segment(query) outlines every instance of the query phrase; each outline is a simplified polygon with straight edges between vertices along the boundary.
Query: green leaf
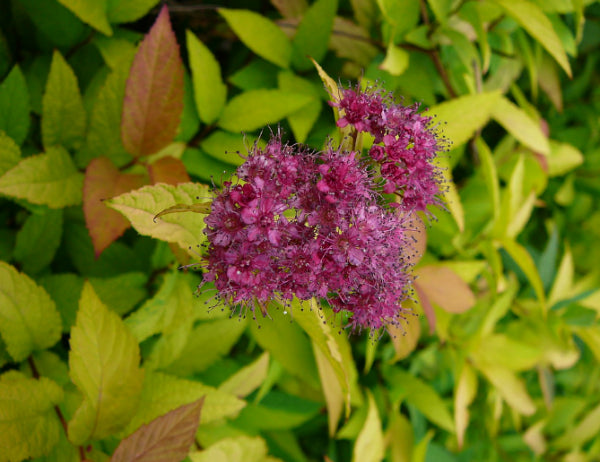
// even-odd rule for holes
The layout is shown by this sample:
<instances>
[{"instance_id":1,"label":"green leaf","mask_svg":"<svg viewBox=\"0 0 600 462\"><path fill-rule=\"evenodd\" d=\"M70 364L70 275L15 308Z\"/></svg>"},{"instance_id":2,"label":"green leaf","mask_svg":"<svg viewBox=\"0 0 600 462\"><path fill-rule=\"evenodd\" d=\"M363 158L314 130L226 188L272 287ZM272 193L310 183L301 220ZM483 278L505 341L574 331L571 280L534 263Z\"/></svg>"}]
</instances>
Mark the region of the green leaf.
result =
<instances>
[{"instance_id":1,"label":"green leaf","mask_svg":"<svg viewBox=\"0 0 600 462\"><path fill-rule=\"evenodd\" d=\"M137 342L116 313L110 311L100 300L90 284L85 282L75 325L71 331L69 360L70 378L82 393L84 398L68 425L69 439L78 446L92 439L102 439L121 431L130 421L137 409L144 377L143 371L139 366L140 356Z\"/></svg>"},{"instance_id":2,"label":"green leaf","mask_svg":"<svg viewBox=\"0 0 600 462\"><path fill-rule=\"evenodd\" d=\"M176 328L187 318L191 317L194 298L187 281L187 276L178 271L172 271L166 275L157 293L126 319L125 323L136 339L140 343L153 335L170 331Z\"/></svg>"},{"instance_id":3,"label":"green leaf","mask_svg":"<svg viewBox=\"0 0 600 462\"><path fill-rule=\"evenodd\" d=\"M570 78L572 75L570 65L562 42L554 29L550 20L536 4L526 0L493 0L498 4L549 52L565 71Z\"/></svg>"},{"instance_id":4,"label":"green leaf","mask_svg":"<svg viewBox=\"0 0 600 462\"><path fill-rule=\"evenodd\" d=\"M245 92L231 99L225 107L218 122L219 126L232 132L251 131L269 124L274 123L295 112L313 100L311 96L299 93L291 93L281 90L272 90L260 89Z\"/></svg>"},{"instance_id":5,"label":"green leaf","mask_svg":"<svg viewBox=\"0 0 600 462\"><path fill-rule=\"evenodd\" d=\"M60 145L68 149L78 149L82 143L86 127L86 115L75 74L59 52L55 50L42 102L42 119L41 124L43 145L47 149L54 145Z\"/></svg>"},{"instance_id":6,"label":"green leaf","mask_svg":"<svg viewBox=\"0 0 600 462\"><path fill-rule=\"evenodd\" d=\"M99 36L95 36L92 42L98 50L107 66L113 71L119 69L122 63L131 61L137 50L136 45L129 40L124 38Z\"/></svg>"},{"instance_id":7,"label":"green leaf","mask_svg":"<svg viewBox=\"0 0 600 462\"><path fill-rule=\"evenodd\" d=\"M107 14L107 0L57 0L63 5L71 11L84 22L90 25L99 31L106 35L112 35L112 30L108 21Z\"/></svg>"},{"instance_id":8,"label":"green leaf","mask_svg":"<svg viewBox=\"0 0 600 462\"><path fill-rule=\"evenodd\" d=\"M336 371L330 361L316 344L313 340L313 348L322 388L327 407L327 413L329 436L333 437L336 432L339 420L344 410L344 404L346 400L346 394L342 391L342 386L336 375Z\"/></svg>"},{"instance_id":9,"label":"green leaf","mask_svg":"<svg viewBox=\"0 0 600 462\"><path fill-rule=\"evenodd\" d=\"M420 15L419 4L415 2L400 2L393 0L377 0L377 4L386 22L393 26L397 35L400 35L413 29L418 23Z\"/></svg>"},{"instance_id":10,"label":"green leaf","mask_svg":"<svg viewBox=\"0 0 600 462\"><path fill-rule=\"evenodd\" d=\"M22 361L35 351L50 348L60 339L61 331L61 320L54 303L45 290L39 286L25 274L19 272L9 264L0 261L0 333L7 347L8 352L16 362Z\"/></svg>"},{"instance_id":11,"label":"green leaf","mask_svg":"<svg viewBox=\"0 0 600 462\"><path fill-rule=\"evenodd\" d=\"M565 174L574 169L583 163L584 158L581 152L571 144L550 140L550 154L548 158L548 175L552 177L565 175Z\"/></svg>"},{"instance_id":12,"label":"green leaf","mask_svg":"<svg viewBox=\"0 0 600 462\"><path fill-rule=\"evenodd\" d=\"M51 208L60 208L81 203L82 194L83 176L76 168L68 153L62 147L53 147L48 149L46 153L25 158L16 166L0 177L0 193L21 199L25 199L33 204L47 205Z\"/></svg>"},{"instance_id":13,"label":"green leaf","mask_svg":"<svg viewBox=\"0 0 600 462\"><path fill-rule=\"evenodd\" d=\"M244 157L252 148L255 142L260 148L264 148L265 144L264 140L243 134L239 134L216 130L203 140L200 145L203 150L210 156L223 162L234 165L241 165L244 161Z\"/></svg>"},{"instance_id":14,"label":"green leaf","mask_svg":"<svg viewBox=\"0 0 600 462\"><path fill-rule=\"evenodd\" d=\"M135 157L145 156L156 153L172 142L179 126L183 109L184 85L183 77L184 69L175 35L171 25L167 8L164 5L154 24L140 45L132 64L126 86L121 125L121 137L126 150Z\"/></svg>"},{"instance_id":15,"label":"green leaf","mask_svg":"<svg viewBox=\"0 0 600 462\"><path fill-rule=\"evenodd\" d=\"M194 328L180 354L178 359L171 364L168 370L175 374L186 376L201 372L217 361L223 356L227 354L236 343L245 330L247 323L247 318L239 317L238 319L234 318L229 318L208 322L201 323Z\"/></svg>"},{"instance_id":16,"label":"green leaf","mask_svg":"<svg viewBox=\"0 0 600 462\"><path fill-rule=\"evenodd\" d=\"M476 131L484 127L487 123L501 95L499 91L484 93L462 96L440 104L431 108L425 114L428 116L435 116L434 123L440 123L439 129L442 134L456 147L468 141Z\"/></svg>"},{"instance_id":17,"label":"green leaf","mask_svg":"<svg viewBox=\"0 0 600 462\"><path fill-rule=\"evenodd\" d=\"M186 39L189 59L193 83L195 103L201 120L206 124L210 124L218 120L225 104L227 92L227 88L222 79L220 65L212 53L189 29L186 33Z\"/></svg>"},{"instance_id":18,"label":"green leaf","mask_svg":"<svg viewBox=\"0 0 600 462\"><path fill-rule=\"evenodd\" d=\"M503 399L514 409L518 412L524 415L531 415L535 412L536 408L535 404L529 395L526 387L523 381L521 380L509 369L499 365L481 362L476 364L477 369L494 385Z\"/></svg>"},{"instance_id":19,"label":"green leaf","mask_svg":"<svg viewBox=\"0 0 600 462\"><path fill-rule=\"evenodd\" d=\"M19 145L22 145L28 133L30 120L29 115L30 108L29 103L29 95L25 79L19 67L16 65L0 85L0 128Z\"/></svg>"},{"instance_id":20,"label":"green leaf","mask_svg":"<svg viewBox=\"0 0 600 462\"><path fill-rule=\"evenodd\" d=\"M266 378L269 364L269 352L264 352L257 359L247 366L243 367L237 372L228 378L225 382L221 383L218 389L221 391L227 392L239 397L244 397L250 394L262 384Z\"/></svg>"},{"instance_id":21,"label":"green leaf","mask_svg":"<svg viewBox=\"0 0 600 462\"><path fill-rule=\"evenodd\" d=\"M195 381L183 379L158 372L148 372L146 376L137 412L123 433L128 435L143 424L148 423L154 419L182 405L196 401L206 395L206 399L202 411L202 423L207 424L229 416L235 415L245 406L245 402L227 393L219 391L214 388Z\"/></svg>"},{"instance_id":22,"label":"green leaf","mask_svg":"<svg viewBox=\"0 0 600 462\"><path fill-rule=\"evenodd\" d=\"M317 368L309 339L299 326L288 313L284 314L283 309L270 309L269 314L272 319L264 319L250 323L250 330L255 341L284 367L287 372L318 389L319 385ZM309 310L306 306L303 310Z\"/></svg>"},{"instance_id":23,"label":"green leaf","mask_svg":"<svg viewBox=\"0 0 600 462\"><path fill-rule=\"evenodd\" d=\"M267 450L267 446L264 440L259 437L240 436L238 437L223 438L203 451L199 452L192 452L189 456L192 462L236 462L243 458L244 462L266 462Z\"/></svg>"},{"instance_id":24,"label":"green leaf","mask_svg":"<svg viewBox=\"0 0 600 462\"><path fill-rule=\"evenodd\" d=\"M13 370L0 375L0 446L2 450L0 461L4 462L19 461L48 454L57 443L61 432L60 423L53 408L63 400L63 390L53 381L43 376L39 379L27 378L21 373Z\"/></svg>"},{"instance_id":25,"label":"green leaf","mask_svg":"<svg viewBox=\"0 0 600 462\"><path fill-rule=\"evenodd\" d=\"M83 278L71 273L63 273L61 274L48 274L39 279L39 283L48 293L55 303L62 320L63 333L68 333L75 322L78 307L78 303L84 282Z\"/></svg>"},{"instance_id":26,"label":"green leaf","mask_svg":"<svg viewBox=\"0 0 600 462\"><path fill-rule=\"evenodd\" d=\"M481 137L477 137L476 142L477 151L481 164L481 169L489 195L495 220L498 216L500 211L500 192L499 181L496 166L491 152L489 147Z\"/></svg>"},{"instance_id":27,"label":"green leaf","mask_svg":"<svg viewBox=\"0 0 600 462\"><path fill-rule=\"evenodd\" d=\"M318 348L330 364L334 371L343 396L347 415L349 414L350 408L350 372L349 367L345 363L338 342L337 344L336 337L342 334L333 332L331 326L323 320L324 314L314 301L310 310L306 309L302 310L298 302L293 305L293 315L295 319L309 336L312 340L314 345Z\"/></svg>"},{"instance_id":28,"label":"green leaf","mask_svg":"<svg viewBox=\"0 0 600 462\"><path fill-rule=\"evenodd\" d=\"M445 403L433 387L409 373L396 368L389 368L385 374L386 380L392 388L392 393L403 399L408 403L413 405L431 421L442 428L450 432L454 432L454 423Z\"/></svg>"},{"instance_id":29,"label":"green leaf","mask_svg":"<svg viewBox=\"0 0 600 462\"><path fill-rule=\"evenodd\" d=\"M121 116L126 83L133 56L134 48L125 53L108 77L99 92L92 110L88 132L84 148L76 153L77 166L84 167L95 157L105 156L112 160L115 165L121 166L129 162L133 158L126 152L121 139Z\"/></svg>"},{"instance_id":30,"label":"green leaf","mask_svg":"<svg viewBox=\"0 0 600 462\"><path fill-rule=\"evenodd\" d=\"M247 10L239 10L220 8L217 10L225 19L229 25L244 44L256 54L277 65L288 69L292 54L292 46L288 38L280 28L268 19L257 13Z\"/></svg>"},{"instance_id":31,"label":"green leaf","mask_svg":"<svg viewBox=\"0 0 600 462\"><path fill-rule=\"evenodd\" d=\"M184 459L188 454L189 448L193 445L200 418L201 411L204 401L204 397L200 400L181 406L155 419L148 424L141 427L131 435L121 441L111 458L111 462L142 462L169 461L178 462Z\"/></svg>"},{"instance_id":32,"label":"green leaf","mask_svg":"<svg viewBox=\"0 0 600 462\"><path fill-rule=\"evenodd\" d=\"M353 452L352 462L379 462L383 460L384 456L384 439L381 422L375 401L370 391L367 391L368 403L368 413L362 429L357 437Z\"/></svg>"},{"instance_id":33,"label":"green leaf","mask_svg":"<svg viewBox=\"0 0 600 462\"><path fill-rule=\"evenodd\" d=\"M290 115L287 118L295 138L297 142L304 143L310 131L316 122L320 114L322 106L322 102L320 98L319 89L312 83L290 72L283 71L278 74L278 85L280 89L292 93L304 93L313 97L313 101Z\"/></svg>"},{"instance_id":34,"label":"green leaf","mask_svg":"<svg viewBox=\"0 0 600 462\"><path fill-rule=\"evenodd\" d=\"M154 217L163 210L176 204L184 204L191 205L208 197L208 186L196 183L185 183L175 186L161 184L146 186L135 191L118 196L105 202L110 207L120 212L131 222L133 227L142 235L146 235L169 242L177 243L184 249L189 250L196 249L206 238L202 231L205 226L203 213L186 212L166 215L154 221Z\"/></svg>"},{"instance_id":35,"label":"green leaf","mask_svg":"<svg viewBox=\"0 0 600 462\"><path fill-rule=\"evenodd\" d=\"M502 97L496 103L491 116L512 135L523 144L536 152L546 155L550 154L550 146L547 138L542 131L539 123L531 119L526 112L511 102L506 98Z\"/></svg>"},{"instance_id":36,"label":"green leaf","mask_svg":"<svg viewBox=\"0 0 600 462\"><path fill-rule=\"evenodd\" d=\"M18 164L21 159L21 152L19 147L12 138L0 130L0 178L6 172Z\"/></svg>"},{"instance_id":37,"label":"green leaf","mask_svg":"<svg viewBox=\"0 0 600 462\"><path fill-rule=\"evenodd\" d=\"M502 246L519 266L525 274L533 288L538 299L544 308L546 304L543 285L537 269L531 256L526 249L515 241L507 239L500 241Z\"/></svg>"},{"instance_id":38,"label":"green leaf","mask_svg":"<svg viewBox=\"0 0 600 462\"><path fill-rule=\"evenodd\" d=\"M63 218L62 210L54 210L50 209L43 213L30 215L17 235L13 258L20 263L23 270L30 274L35 274L50 264L53 259L61 241Z\"/></svg>"},{"instance_id":39,"label":"green leaf","mask_svg":"<svg viewBox=\"0 0 600 462\"><path fill-rule=\"evenodd\" d=\"M404 73L404 71L409 67L410 54L405 50L396 45L392 42L390 42L387 48L386 55L384 61L380 64L379 68L386 71L393 76L398 76Z\"/></svg>"},{"instance_id":40,"label":"green leaf","mask_svg":"<svg viewBox=\"0 0 600 462\"><path fill-rule=\"evenodd\" d=\"M109 23L127 23L136 21L146 15L160 0L107 0L107 15Z\"/></svg>"},{"instance_id":41,"label":"green leaf","mask_svg":"<svg viewBox=\"0 0 600 462\"><path fill-rule=\"evenodd\" d=\"M93 277L89 278L90 283L101 300L105 304L113 311L121 315L130 311L137 303L146 298L147 292L145 287L148 282L148 276L140 272L128 272L116 276L105 278Z\"/></svg>"},{"instance_id":42,"label":"green leaf","mask_svg":"<svg viewBox=\"0 0 600 462\"><path fill-rule=\"evenodd\" d=\"M312 64L308 56L319 62L326 54L333 25L334 18L337 10L338 4L337 0L316 0L305 12L296 30L296 32L292 41L293 47L292 61L295 68L299 70L305 71L312 68Z\"/></svg>"}]
</instances>

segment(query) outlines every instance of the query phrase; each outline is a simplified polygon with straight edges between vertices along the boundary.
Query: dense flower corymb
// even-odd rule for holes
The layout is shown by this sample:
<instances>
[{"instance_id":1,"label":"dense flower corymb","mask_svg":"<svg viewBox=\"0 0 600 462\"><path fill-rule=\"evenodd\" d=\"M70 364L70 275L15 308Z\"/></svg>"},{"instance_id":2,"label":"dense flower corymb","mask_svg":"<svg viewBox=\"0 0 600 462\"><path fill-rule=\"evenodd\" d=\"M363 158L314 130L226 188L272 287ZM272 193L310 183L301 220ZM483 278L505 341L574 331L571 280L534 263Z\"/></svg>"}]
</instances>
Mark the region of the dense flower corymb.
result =
<instances>
[{"instance_id":1,"label":"dense flower corymb","mask_svg":"<svg viewBox=\"0 0 600 462\"><path fill-rule=\"evenodd\" d=\"M428 204L436 203L440 180L431 162L439 145L427 127L428 120L416 113L416 108L407 108L389 103L377 92L365 93L346 89L336 103L343 115L337 123L341 126L352 124L356 130L372 133L376 141L370 152L372 160L361 159L359 152L337 149L330 145L323 152L314 152L304 147L285 145L277 135L262 149L255 145L244 162L237 170L235 183L227 182L213 200L210 214L206 217L208 250L205 280L214 282L219 298L230 306L240 305L253 311L257 308L266 316L268 304L275 299L285 304L294 297L304 301L315 297L326 301L335 312L350 311L349 325L354 328L377 329L387 324L400 322L403 317L401 302L409 296L411 241L406 237L408 212L425 209ZM393 207L383 201L380 191L398 193L398 201Z\"/></svg>"}]
</instances>

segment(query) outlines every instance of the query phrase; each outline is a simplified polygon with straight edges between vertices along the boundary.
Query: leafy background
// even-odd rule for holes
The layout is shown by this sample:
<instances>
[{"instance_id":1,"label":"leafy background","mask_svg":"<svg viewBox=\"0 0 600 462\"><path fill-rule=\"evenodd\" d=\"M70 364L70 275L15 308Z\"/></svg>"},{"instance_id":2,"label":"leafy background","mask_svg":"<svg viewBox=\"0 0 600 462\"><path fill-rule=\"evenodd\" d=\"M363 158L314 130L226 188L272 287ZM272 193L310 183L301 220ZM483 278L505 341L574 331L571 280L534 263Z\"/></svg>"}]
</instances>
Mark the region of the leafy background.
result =
<instances>
[{"instance_id":1,"label":"leafy background","mask_svg":"<svg viewBox=\"0 0 600 462\"><path fill-rule=\"evenodd\" d=\"M4 0L0 26L0 461L147 461L403 461L538 460L579 462L600 460L600 299L599 246L600 95L597 69L600 56L600 4L586 0L314 0L231 1L211 5L185 0L167 2L168 12L154 0ZM378 336L339 334L335 323L322 323L318 312L294 306L292 315L273 308L271 320L231 319L206 290L195 296L199 273L176 269L193 261L203 238L203 213L185 212L153 217L171 206L205 212L211 184L220 185L242 160L239 156L270 127L282 127L288 140L321 149L327 136L339 137L322 79L329 75L335 81L379 81L407 103L423 102L453 145L440 159L448 178L447 211L436 211L418 240L428 248L416 268L414 313L404 330ZM307 55L320 64L320 74Z\"/></svg>"}]
</instances>

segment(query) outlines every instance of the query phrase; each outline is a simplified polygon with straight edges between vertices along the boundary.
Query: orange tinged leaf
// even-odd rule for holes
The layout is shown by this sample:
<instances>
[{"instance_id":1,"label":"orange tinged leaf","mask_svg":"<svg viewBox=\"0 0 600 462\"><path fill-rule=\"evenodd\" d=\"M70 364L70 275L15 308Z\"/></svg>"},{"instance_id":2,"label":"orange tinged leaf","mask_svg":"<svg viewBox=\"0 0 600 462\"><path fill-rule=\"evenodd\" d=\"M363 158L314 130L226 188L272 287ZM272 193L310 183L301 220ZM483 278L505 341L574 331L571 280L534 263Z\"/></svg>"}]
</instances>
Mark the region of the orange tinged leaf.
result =
<instances>
[{"instance_id":1,"label":"orange tinged leaf","mask_svg":"<svg viewBox=\"0 0 600 462\"><path fill-rule=\"evenodd\" d=\"M100 157L92 160L86 170L83 189L83 208L87 227L92 240L96 257L114 241L123 234L130 225L129 221L118 212L107 207L102 201L143 186L146 182L145 178L141 175L127 174L121 173L107 157Z\"/></svg>"},{"instance_id":2,"label":"orange tinged leaf","mask_svg":"<svg viewBox=\"0 0 600 462\"><path fill-rule=\"evenodd\" d=\"M419 268L416 272L418 277L417 281L419 294L424 293L430 302L434 303L450 313L463 313L472 307L475 303L475 297L472 292L467 283L449 268L440 266L426 266Z\"/></svg>"},{"instance_id":3,"label":"orange tinged leaf","mask_svg":"<svg viewBox=\"0 0 600 462\"><path fill-rule=\"evenodd\" d=\"M147 166L151 184L164 183L175 185L182 183L190 182L190 178L182 161L171 156L166 156Z\"/></svg>"},{"instance_id":4,"label":"orange tinged leaf","mask_svg":"<svg viewBox=\"0 0 600 462\"><path fill-rule=\"evenodd\" d=\"M199 400L179 407L141 427L121 442L111 458L111 462L178 462L186 458L189 452L190 446L194 443L194 439L199 423L201 411L205 397Z\"/></svg>"},{"instance_id":5,"label":"orange tinged leaf","mask_svg":"<svg viewBox=\"0 0 600 462\"><path fill-rule=\"evenodd\" d=\"M183 109L184 88L183 81L184 70L174 32L171 27L167 8L163 7L155 23L140 45L132 65L126 87L121 126L121 135L124 146L129 153L136 157L149 155L159 151L171 142L176 135Z\"/></svg>"}]
</instances>

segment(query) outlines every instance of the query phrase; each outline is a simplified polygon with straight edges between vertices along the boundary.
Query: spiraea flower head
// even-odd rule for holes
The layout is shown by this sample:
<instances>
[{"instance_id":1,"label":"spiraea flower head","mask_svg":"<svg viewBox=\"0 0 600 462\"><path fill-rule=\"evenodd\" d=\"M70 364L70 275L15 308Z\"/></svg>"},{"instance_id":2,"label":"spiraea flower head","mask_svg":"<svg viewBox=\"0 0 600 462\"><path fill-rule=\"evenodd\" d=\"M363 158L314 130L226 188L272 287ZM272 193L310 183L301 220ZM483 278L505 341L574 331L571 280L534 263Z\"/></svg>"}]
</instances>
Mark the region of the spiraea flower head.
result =
<instances>
[{"instance_id":1,"label":"spiraea flower head","mask_svg":"<svg viewBox=\"0 0 600 462\"><path fill-rule=\"evenodd\" d=\"M403 301L411 295L411 241L407 236L409 211L422 210L436 202L440 191L439 173L432 162L440 146L433 132L428 128L429 120L418 113L416 107L406 107L392 103L390 97L377 90L344 89L332 104L341 109L340 127L351 125L358 131L371 132L375 141L367 158L362 158L359 151L336 148L331 143L319 153L302 146L284 144L280 135L272 136L264 148L254 145L243 164L236 170L236 182L226 182L214 198L205 228L208 244L205 280L214 282L220 300L231 306L255 312L257 308L266 316L270 302L288 303L294 297L301 300L320 299L336 312L351 312L348 323L351 328L372 330L404 320ZM397 193L398 202L389 204L380 193Z\"/></svg>"}]
</instances>

